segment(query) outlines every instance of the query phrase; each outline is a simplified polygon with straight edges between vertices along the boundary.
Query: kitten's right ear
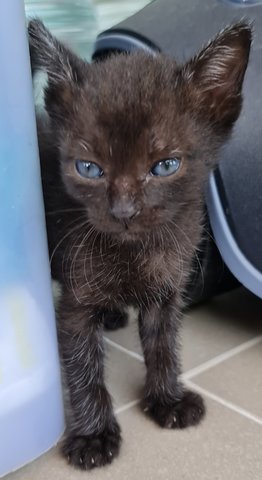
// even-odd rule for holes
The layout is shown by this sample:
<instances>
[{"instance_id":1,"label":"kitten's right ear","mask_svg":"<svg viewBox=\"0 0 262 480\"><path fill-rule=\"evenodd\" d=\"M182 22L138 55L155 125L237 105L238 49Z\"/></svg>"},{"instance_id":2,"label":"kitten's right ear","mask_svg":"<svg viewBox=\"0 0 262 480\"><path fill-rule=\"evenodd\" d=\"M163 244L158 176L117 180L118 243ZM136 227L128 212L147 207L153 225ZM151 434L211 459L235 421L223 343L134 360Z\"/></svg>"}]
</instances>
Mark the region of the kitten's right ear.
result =
<instances>
[{"instance_id":1,"label":"kitten's right ear","mask_svg":"<svg viewBox=\"0 0 262 480\"><path fill-rule=\"evenodd\" d=\"M86 77L87 64L54 37L39 19L34 19L29 22L28 29L29 45L31 64L33 76L36 71L41 71L46 73L48 77L48 84L45 90L45 100L47 110L54 113L57 111L57 106L61 108L67 104L70 104L70 100L72 96L74 87L81 85Z\"/></svg>"},{"instance_id":2,"label":"kitten's right ear","mask_svg":"<svg viewBox=\"0 0 262 480\"><path fill-rule=\"evenodd\" d=\"M226 28L215 37L199 54L186 64L181 73L190 89L191 97L191 101L194 105L196 109L200 110L213 124L220 127L225 131L229 131L240 112L242 101L241 91L245 73L247 67L252 37L252 30L250 24L242 21Z\"/></svg>"}]
</instances>

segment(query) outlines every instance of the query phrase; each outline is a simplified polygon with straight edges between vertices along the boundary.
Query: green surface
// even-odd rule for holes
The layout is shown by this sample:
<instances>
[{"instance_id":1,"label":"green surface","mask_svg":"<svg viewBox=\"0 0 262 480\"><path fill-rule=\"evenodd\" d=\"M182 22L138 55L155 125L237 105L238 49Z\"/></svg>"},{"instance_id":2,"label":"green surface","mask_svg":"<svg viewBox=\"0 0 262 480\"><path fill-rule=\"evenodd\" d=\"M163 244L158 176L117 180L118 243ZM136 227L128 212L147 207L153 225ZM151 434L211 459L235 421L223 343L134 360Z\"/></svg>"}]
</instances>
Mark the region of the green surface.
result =
<instances>
[{"instance_id":1,"label":"green surface","mask_svg":"<svg viewBox=\"0 0 262 480\"><path fill-rule=\"evenodd\" d=\"M116 24L139 10L150 2L147 0L134 0L130 1L120 0L53 0L43 2L39 0L26 0L25 5L27 18L36 16L41 18L49 29L59 38L68 44L78 53L85 58L90 59L95 39L98 33Z\"/></svg>"}]
</instances>

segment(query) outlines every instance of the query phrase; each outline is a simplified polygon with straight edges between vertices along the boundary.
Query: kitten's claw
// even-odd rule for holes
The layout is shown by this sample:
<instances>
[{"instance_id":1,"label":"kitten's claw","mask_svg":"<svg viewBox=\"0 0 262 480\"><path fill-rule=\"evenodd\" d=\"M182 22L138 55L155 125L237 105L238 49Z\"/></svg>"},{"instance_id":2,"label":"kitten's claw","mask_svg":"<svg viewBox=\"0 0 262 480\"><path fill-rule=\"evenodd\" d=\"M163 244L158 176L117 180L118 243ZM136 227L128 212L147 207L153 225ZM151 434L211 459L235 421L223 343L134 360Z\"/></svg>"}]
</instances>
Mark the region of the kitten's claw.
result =
<instances>
[{"instance_id":1,"label":"kitten's claw","mask_svg":"<svg viewBox=\"0 0 262 480\"><path fill-rule=\"evenodd\" d=\"M121 440L119 425L115 425L113 431L108 430L96 436L70 436L64 442L62 450L69 463L83 470L87 470L106 465L112 462L119 452Z\"/></svg>"},{"instance_id":2,"label":"kitten's claw","mask_svg":"<svg viewBox=\"0 0 262 480\"><path fill-rule=\"evenodd\" d=\"M148 411L148 414L162 427L171 429L182 429L191 426L197 425L201 421L205 414L205 405L200 395L190 391L185 391L182 398L180 400L174 401L173 405L165 405L158 401L149 401L149 406L143 411Z\"/></svg>"}]
</instances>

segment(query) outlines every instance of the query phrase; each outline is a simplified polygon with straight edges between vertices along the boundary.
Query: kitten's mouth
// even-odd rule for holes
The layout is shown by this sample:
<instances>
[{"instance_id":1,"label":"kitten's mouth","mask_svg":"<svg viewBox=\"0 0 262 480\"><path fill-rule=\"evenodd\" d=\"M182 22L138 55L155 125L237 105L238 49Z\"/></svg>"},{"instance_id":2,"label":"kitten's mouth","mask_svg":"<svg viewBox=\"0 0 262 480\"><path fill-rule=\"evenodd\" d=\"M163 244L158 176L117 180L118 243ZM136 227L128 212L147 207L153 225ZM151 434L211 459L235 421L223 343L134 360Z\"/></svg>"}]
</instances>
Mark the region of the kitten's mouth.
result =
<instances>
[{"instance_id":1,"label":"kitten's mouth","mask_svg":"<svg viewBox=\"0 0 262 480\"><path fill-rule=\"evenodd\" d=\"M121 222L121 224L117 230L117 231L112 230L109 234L122 242L132 242L140 240L143 240L152 230L152 225L148 226L145 223L143 226L129 222Z\"/></svg>"},{"instance_id":2,"label":"kitten's mouth","mask_svg":"<svg viewBox=\"0 0 262 480\"><path fill-rule=\"evenodd\" d=\"M144 236L146 232L145 231L141 232L143 231L137 232L139 231L133 231L127 228L127 229L118 234L118 239L119 237L121 241L135 241L139 239Z\"/></svg>"},{"instance_id":3,"label":"kitten's mouth","mask_svg":"<svg viewBox=\"0 0 262 480\"><path fill-rule=\"evenodd\" d=\"M150 221L146 216L135 218L139 216L135 214L135 216L129 219L110 220L107 218L103 221L97 222L97 219L93 218L92 223L96 230L121 242L128 241L130 242L133 241L143 240L155 231L161 224L158 218L153 218L150 215Z\"/></svg>"},{"instance_id":4,"label":"kitten's mouth","mask_svg":"<svg viewBox=\"0 0 262 480\"><path fill-rule=\"evenodd\" d=\"M137 225L127 221L121 221L121 223L115 223L109 226L109 224L105 229L105 226L102 227L102 225L96 226L96 230L100 231L105 234L112 237L118 241L122 242L125 241L135 241L144 238L149 232L153 228L147 228L144 224L143 228L139 225Z\"/></svg>"}]
</instances>

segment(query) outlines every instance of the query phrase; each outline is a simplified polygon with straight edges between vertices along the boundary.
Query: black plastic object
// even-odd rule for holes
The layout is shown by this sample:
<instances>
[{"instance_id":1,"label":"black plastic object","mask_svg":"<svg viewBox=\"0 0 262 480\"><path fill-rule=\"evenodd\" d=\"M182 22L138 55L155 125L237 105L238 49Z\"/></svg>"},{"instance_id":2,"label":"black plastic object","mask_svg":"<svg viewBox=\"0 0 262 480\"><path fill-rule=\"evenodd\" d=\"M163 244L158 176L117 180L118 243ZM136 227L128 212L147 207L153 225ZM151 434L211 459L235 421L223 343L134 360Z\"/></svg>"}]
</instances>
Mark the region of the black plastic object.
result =
<instances>
[{"instance_id":1,"label":"black plastic object","mask_svg":"<svg viewBox=\"0 0 262 480\"><path fill-rule=\"evenodd\" d=\"M98 35L92 59L98 60L114 52L125 51L129 52L140 47L153 53L159 51L176 58L181 63L194 54L223 27L244 17L254 21L255 35L250 62L244 85L244 105L241 117L238 121L232 138L223 151L218 169L211 175L207 199L209 219L215 239L216 245L210 240L204 242L201 257L201 266L189 289L189 293L192 304L211 295L228 289L237 283L224 265L216 247L217 246L225 263L236 279L257 295L262 298L262 134L262 0L241 2L234 0L155 0L139 12L113 28Z\"/></svg>"}]
</instances>

